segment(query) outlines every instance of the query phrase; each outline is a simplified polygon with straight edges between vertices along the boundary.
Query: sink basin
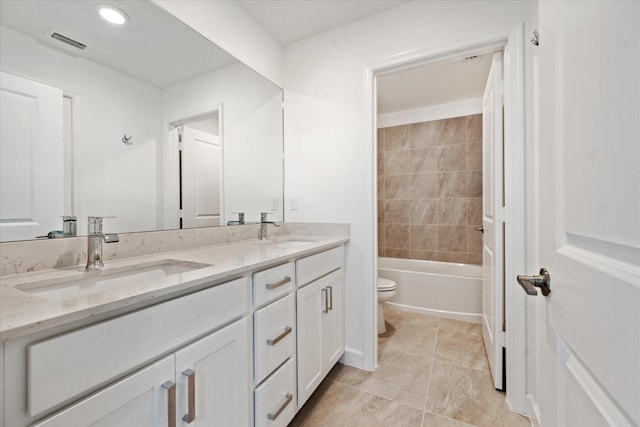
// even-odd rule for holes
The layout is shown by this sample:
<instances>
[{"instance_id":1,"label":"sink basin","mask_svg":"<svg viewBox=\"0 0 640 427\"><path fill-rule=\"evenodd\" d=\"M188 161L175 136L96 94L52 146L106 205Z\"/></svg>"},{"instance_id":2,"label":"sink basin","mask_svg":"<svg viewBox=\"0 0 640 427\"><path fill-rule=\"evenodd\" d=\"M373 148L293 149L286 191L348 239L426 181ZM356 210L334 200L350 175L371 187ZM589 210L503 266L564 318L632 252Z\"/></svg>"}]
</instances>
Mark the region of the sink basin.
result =
<instances>
[{"instance_id":1,"label":"sink basin","mask_svg":"<svg viewBox=\"0 0 640 427\"><path fill-rule=\"evenodd\" d=\"M145 283L150 283L170 277L179 275L207 267L212 265L172 260L163 260L163 261L140 264L133 266L127 266L111 268L107 267L101 270L81 272L74 276L52 280L47 280L25 283L17 286L18 289L48 300L61 301L98 293L119 288L124 288Z\"/></svg>"}]
</instances>

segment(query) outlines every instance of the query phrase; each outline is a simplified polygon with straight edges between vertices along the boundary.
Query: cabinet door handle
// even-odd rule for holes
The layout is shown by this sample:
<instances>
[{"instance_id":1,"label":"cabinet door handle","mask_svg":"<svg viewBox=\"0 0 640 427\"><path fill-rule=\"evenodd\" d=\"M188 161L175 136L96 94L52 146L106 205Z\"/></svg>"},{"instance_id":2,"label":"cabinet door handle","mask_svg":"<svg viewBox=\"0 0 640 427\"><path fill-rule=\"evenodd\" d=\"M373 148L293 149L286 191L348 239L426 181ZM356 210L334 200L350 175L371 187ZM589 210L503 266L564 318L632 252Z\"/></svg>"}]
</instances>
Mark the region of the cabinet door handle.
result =
<instances>
[{"instance_id":1,"label":"cabinet door handle","mask_svg":"<svg viewBox=\"0 0 640 427\"><path fill-rule=\"evenodd\" d=\"M287 393L285 397L286 397L285 401L278 409L275 413L269 413L268 415L268 419L272 421L276 420L277 418L284 410L292 400L293 396L289 393Z\"/></svg>"},{"instance_id":2,"label":"cabinet door handle","mask_svg":"<svg viewBox=\"0 0 640 427\"><path fill-rule=\"evenodd\" d=\"M322 309L322 313L328 313L329 309L328 308L328 292L327 288L322 288L321 291L323 295L324 301L324 308Z\"/></svg>"},{"instance_id":3,"label":"cabinet door handle","mask_svg":"<svg viewBox=\"0 0 640 427\"><path fill-rule=\"evenodd\" d=\"M332 310L333 308L333 294L332 290L333 290L332 286L327 286L328 291L329 295L329 300L328 311Z\"/></svg>"},{"instance_id":4,"label":"cabinet door handle","mask_svg":"<svg viewBox=\"0 0 640 427\"><path fill-rule=\"evenodd\" d=\"M188 386L188 413L183 416L183 421L187 423L194 421L196 416L195 411L196 398L195 393L195 373L192 369L188 369L183 371L183 375L187 376Z\"/></svg>"},{"instance_id":5,"label":"cabinet door handle","mask_svg":"<svg viewBox=\"0 0 640 427\"><path fill-rule=\"evenodd\" d=\"M292 327L288 326L286 326L284 331L274 339L267 339L267 344L271 346L275 345L283 339L292 332Z\"/></svg>"},{"instance_id":6,"label":"cabinet door handle","mask_svg":"<svg viewBox=\"0 0 640 427\"><path fill-rule=\"evenodd\" d=\"M176 402L175 395L176 397L175 383L171 381L167 381L160 386L167 390L168 396L168 424L167 422L168 427L176 427Z\"/></svg>"},{"instance_id":7,"label":"cabinet door handle","mask_svg":"<svg viewBox=\"0 0 640 427\"><path fill-rule=\"evenodd\" d=\"M266 284L266 288L270 290L277 288L291 282L291 277L289 276L285 276L283 279L277 282L273 283L268 283Z\"/></svg>"}]
</instances>

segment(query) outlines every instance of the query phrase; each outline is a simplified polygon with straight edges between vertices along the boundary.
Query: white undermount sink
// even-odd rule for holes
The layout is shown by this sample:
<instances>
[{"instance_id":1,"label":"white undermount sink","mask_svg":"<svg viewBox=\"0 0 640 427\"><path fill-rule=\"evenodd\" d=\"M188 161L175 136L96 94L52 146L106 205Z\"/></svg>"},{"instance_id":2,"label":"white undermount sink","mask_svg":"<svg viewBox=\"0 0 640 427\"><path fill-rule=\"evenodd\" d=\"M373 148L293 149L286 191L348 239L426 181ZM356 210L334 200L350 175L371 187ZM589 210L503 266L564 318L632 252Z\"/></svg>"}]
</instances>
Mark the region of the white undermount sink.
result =
<instances>
[{"instance_id":1,"label":"white undermount sink","mask_svg":"<svg viewBox=\"0 0 640 427\"><path fill-rule=\"evenodd\" d=\"M80 272L70 277L43 280L21 284L15 287L23 291L47 300L61 301L99 293L117 288L125 288L161 280L171 276L176 276L210 266L210 264L204 264L174 260L163 260L131 266L113 267L106 267L100 270Z\"/></svg>"}]
</instances>

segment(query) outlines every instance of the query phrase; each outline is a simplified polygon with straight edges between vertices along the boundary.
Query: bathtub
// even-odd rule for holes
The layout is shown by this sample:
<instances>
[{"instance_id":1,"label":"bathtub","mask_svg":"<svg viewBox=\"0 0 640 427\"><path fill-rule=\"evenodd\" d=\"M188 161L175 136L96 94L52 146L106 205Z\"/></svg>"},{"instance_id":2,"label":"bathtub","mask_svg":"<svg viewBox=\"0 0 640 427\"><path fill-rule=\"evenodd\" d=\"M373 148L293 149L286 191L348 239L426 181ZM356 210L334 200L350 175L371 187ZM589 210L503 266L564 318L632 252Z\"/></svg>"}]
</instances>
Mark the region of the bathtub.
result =
<instances>
[{"instance_id":1,"label":"bathtub","mask_svg":"<svg viewBox=\"0 0 640 427\"><path fill-rule=\"evenodd\" d=\"M438 316L456 319L481 324L482 266L476 265L379 257L378 262L378 276L397 282L397 295L387 303L411 310L424 312Z\"/></svg>"}]
</instances>

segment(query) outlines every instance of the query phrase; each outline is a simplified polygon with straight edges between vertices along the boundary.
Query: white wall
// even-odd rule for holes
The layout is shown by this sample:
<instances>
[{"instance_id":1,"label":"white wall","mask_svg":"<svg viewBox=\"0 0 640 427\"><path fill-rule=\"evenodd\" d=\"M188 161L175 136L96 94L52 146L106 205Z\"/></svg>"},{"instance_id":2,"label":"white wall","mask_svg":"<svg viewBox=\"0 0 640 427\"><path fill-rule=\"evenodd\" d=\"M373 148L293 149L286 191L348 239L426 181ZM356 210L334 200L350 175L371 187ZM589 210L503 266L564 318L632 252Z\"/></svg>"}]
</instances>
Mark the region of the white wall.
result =
<instances>
[{"instance_id":1,"label":"white wall","mask_svg":"<svg viewBox=\"0 0 640 427\"><path fill-rule=\"evenodd\" d=\"M160 89L103 66L50 49L19 33L4 27L0 38L3 70L60 88L65 94L73 97L73 146L75 214L78 218L78 234L86 234L86 218L90 215L118 217L104 221L105 232L113 231L152 230L157 228L157 184L156 167L141 168L140 165L155 165L159 146L162 139L161 127L162 93ZM120 141L124 133L133 137L134 145L126 146Z\"/></svg>"},{"instance_id":2,"label":"white wall","mask_svg":"<svg viewBox=\"0 0 640 427\"><path fill-rule=\"evenodd\" d=\"M283 86L282 57L282 47L257 23L236 4L232 1L223 0L209 1L187 0L152 0L157 4L215 43L220 47L270 80L281 87Z\"/></svg>"},{"instance_id":3,"label":"white wall","mask_svg":"<svg viewBox=\"0 0 640 427\"><path fill-rule=\"evenodd\" d=\"M286 212L287 221L347 222L351 224L351 239L346 276L346 335L349 363L369 369L373 368L373 341L363 336L367 324L374 321L372 309L365 301L375 291L374 254L374 146L366 126L370 118L365 110L365 65L413 50L433 49L498 31L511 30L519 23L528 22L533 2L505 1L414 1L398 7L286 47L284 52L285 111L286 196L297 195L299 199L299 210Z\"/></svg>"},{"instance_id":4,"label":"white wall","mask_svg":"<svg viewBox=\"0 0 640 427\"><path fill-rule=\"evenodd\" d=\"M246 222L260 221L260 212L273 212L272 220L282 221L283 217L282 192L283 183L282 134L282 90L244 65L239 63L168 88L164 92L164 119L172 122L205 111L210 111L222 107L222 132L224 183L224 222L237 217L230 212L244 212ZM273 209L273 198L278 199L278 205Z\"/></svg>"}]
</instances>

